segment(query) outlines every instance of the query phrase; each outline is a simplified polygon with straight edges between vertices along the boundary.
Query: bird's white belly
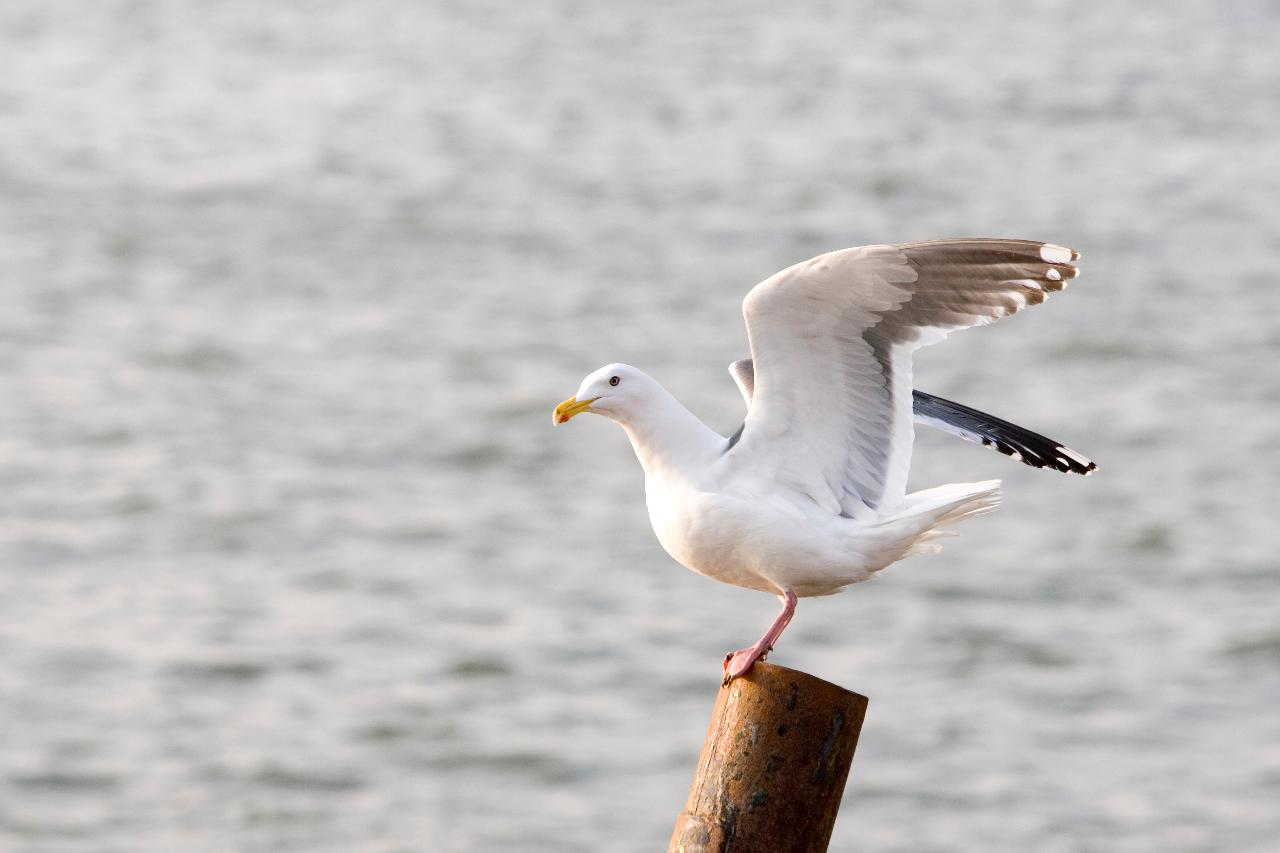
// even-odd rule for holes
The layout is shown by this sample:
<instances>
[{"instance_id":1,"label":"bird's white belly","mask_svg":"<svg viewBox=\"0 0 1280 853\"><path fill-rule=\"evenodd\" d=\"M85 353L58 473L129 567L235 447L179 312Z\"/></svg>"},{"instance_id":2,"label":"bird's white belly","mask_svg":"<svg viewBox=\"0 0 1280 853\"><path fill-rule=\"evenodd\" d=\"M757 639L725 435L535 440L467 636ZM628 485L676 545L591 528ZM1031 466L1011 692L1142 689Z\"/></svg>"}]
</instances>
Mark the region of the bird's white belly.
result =
<instances>
[{"instance_id":1,"label":"bird's white belly","mask_svg":"<svg viewBox=\"0 0 1280 853\"><path fill-rule=\"evenodd\" d=\"M801 595L823 594L849 582L851 572L857 573L856 556L842 549L830 532L795 512L789 512L765 502L721 493L700 492L687 488L656 488L647 483L647 501L651 523L662 546L674 559L693 571L726 583L775 594L790 589Z\"/></svg>"}]
</instances>

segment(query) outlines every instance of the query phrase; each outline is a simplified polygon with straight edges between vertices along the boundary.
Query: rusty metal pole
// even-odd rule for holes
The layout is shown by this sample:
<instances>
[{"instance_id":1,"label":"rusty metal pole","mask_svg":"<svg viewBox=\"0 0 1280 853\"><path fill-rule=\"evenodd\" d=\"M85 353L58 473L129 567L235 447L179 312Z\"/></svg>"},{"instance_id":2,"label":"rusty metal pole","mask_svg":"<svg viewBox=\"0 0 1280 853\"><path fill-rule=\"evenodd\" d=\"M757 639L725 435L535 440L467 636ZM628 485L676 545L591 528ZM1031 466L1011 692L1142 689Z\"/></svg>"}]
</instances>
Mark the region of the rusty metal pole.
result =
<instances>
[{"instance_id":1,"label":"rusty metal pole","mask_svg":"<svg viewBox=\"0 0 1280 853\"><path fill-rule=\"evenodd\" d=\"M867 698L807 674L758 661L747 674L720 689L685 809L677 820L668 853L822 853L827 849L868 703Z\"/></svg>"}]
</instances>

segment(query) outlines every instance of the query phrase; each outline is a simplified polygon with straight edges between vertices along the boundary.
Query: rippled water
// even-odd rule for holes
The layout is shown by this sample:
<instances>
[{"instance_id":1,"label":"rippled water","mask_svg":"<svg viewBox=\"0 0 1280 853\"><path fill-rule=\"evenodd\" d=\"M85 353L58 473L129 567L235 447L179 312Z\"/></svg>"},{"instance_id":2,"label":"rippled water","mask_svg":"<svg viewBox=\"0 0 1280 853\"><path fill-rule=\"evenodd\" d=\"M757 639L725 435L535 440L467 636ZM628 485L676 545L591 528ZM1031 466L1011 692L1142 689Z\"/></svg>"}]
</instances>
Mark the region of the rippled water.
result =
<instances>
[{"instance_id":1,"label":"rippled water","mask_svg":"<svg viewBox=\"0 0 1280 853\"><path fill-rule=\"evenodd\" d=\"M1083 275L1066 295L1010 323L958 336L919 358L918 384L1048 432L1101 462L1088 480L1033 471L944 436L920 434L914 483L1004 477L1007 503L997 515L968 522L940 557L910 560L839 598L805 602L774 657L872 697L833 850L1268 851L1280 834L1280 592L1275 514L1280 431L1279 159L1275 4L954 4L388 3L11 3L0 6L0 797L0 849L18 851L660 851L685 796L726 650L753 640L775 612L772 598L707 582L670 562L648 531L638 468L620 431L599 418L552 431L548 412L592 369L614 359L642 365L726 434L742 410L724 365L746 353L737 304L751 284L787 264L837 246L963 234L1047 238L1083 250Z\"/></svg>"}]
</instances>

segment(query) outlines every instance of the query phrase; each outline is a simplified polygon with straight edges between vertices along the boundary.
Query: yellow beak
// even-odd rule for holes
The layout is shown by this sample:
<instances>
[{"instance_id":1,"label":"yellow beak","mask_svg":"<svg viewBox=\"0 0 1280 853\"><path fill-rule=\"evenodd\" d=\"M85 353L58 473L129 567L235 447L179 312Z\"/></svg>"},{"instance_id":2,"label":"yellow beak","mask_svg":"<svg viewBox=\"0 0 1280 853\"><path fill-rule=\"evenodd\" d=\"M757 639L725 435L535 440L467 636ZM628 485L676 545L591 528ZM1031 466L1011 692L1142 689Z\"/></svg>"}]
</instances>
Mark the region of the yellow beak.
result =
<instances>
[{"instance_id":1,"label":"yellow beak","mask_svg":"<svg viewBox=\"0 0 1280 853\"><path fill-rule=\"evenodd\" d=\"M553 413L553 423L557 425L566 423L576 415L588 410L590 406L599 397L588 400L580 401L575 397L571 397L556 406Z\"/></svg>"}]
</instances>

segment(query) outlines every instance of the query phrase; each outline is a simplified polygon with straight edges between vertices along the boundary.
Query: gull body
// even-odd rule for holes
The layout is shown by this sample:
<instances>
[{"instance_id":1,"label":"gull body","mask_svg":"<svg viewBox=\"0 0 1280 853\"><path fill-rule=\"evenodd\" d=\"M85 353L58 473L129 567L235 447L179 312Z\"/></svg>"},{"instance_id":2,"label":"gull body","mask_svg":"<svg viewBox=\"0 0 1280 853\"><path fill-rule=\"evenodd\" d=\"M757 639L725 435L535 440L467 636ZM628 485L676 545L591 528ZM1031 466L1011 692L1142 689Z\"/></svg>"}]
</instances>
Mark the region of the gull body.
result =
<instances>
[{"instance_id":1,"label":"gull body","mask_svg":"<svg viewBox=\"0 0 1280 853\"><path fill-rule=\"evenodd\" d=\"M841 250L795 265L756 286L743 304L753 358L729 366L750 409L742 429L728 438L709 428L654 379L633 366L614 362L585 377L576 395L557 406L552 419L562 424L583 411L604 415L623 427L644 470L648 514L660 544L679 564L715 580L780 596L784 609L757 644L725 656L726 680L741 674L768 652L793 615L797 598L833 594L912 554L934 552L947 524L994 509L1000 501L999 480L946 485L909 494L904 491L915 419L992 446L1031 465L1088 473L1094 464L1052 440L959 404L911 391L911 353L954 329L986 323L1040 301L1076 274L1071 249L1028 241L960 240Z\"/></svg>"},{"instance_id":2,"label":"gull body","mask_svg":"<svg viewBox=\"0 0 1280 853\"><path fill-rule=\"evenodd\" d=\"M783 487L755 467L739 465L728 439L704 424L653 378L633 366L616 362L588 376L574 399L594 399L589 411L605 415L623 427L644 470L647 512L658 540L671 557L693 571L722 582L777 595L791 589L799 597L831 594L866 577L904 556L925 531L920 522L932 523L931 515L919 511L924 504L937 504L935 490L914 495L882 515L867 513L860 519L835 514ZM994 489L998 484L990 480L982 489Z\"/></svg>"}]
</instances>

